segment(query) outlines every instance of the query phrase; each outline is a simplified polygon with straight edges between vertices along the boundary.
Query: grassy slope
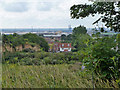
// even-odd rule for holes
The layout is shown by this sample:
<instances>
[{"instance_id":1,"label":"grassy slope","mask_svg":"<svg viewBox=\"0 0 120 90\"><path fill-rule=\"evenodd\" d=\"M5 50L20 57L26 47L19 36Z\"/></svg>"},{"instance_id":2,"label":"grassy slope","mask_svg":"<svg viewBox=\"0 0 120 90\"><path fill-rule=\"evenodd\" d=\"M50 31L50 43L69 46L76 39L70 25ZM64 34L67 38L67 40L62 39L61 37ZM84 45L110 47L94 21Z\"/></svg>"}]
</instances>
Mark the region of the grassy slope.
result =
<instances>
[{"instance_id":1,"label":"grassy slope","mask_svg":"<svg viewBox=\"0 0 120 90\"><path fill-rule=\"evenodd\" d=\"M62 64L64 65L50 65L32 66L26 66L8 65L3 65L2 70L3 70L2 79L2 87L5 88L14 88L12 87L21 88L30 88L28 87L35 88L55 88L53 87L58 88L92 88L93 84L92 83L92 78L91 74L87 74L86 72L82 71L80 71L79 66L75 65L74 66L70 65L66 65ZM96 85L96 87L110 87L109 84L106 83L106 84L100 82L98 83L94 82ZM115 86L116 87L117 87L116 83Z\"/></svg>"}]
</instances>

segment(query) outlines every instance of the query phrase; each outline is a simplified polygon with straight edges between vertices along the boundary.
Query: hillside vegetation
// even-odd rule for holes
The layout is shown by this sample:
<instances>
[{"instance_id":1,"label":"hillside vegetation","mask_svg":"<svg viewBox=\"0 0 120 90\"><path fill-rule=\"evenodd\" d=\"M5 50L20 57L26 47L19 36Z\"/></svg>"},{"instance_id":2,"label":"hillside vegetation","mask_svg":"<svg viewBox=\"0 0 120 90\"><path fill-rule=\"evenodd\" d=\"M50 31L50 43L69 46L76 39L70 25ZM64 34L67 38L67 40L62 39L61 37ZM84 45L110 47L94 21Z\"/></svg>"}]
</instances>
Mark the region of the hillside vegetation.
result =
<instances>
[{"instance_id":1,"label":"hillside vegetation","mask_svg":"<svg viewBox=\"0 0 120 90\"><path fill-rule=\"evenodd\" d=\"M48 51L49 47L47 41L46 43L45 39L39 36L38 36L35 34L28 33L24 35L19 35L15 33L12 35L3 35L2 39L3 41L3 45L2 43L3 47L3 51L5 52L8 51L14 52L12 51L21 51L28 48L32 49L36 51L38 51L36 50L40 48L43 49L44 51Z\"/></svg>"}]
</instances>

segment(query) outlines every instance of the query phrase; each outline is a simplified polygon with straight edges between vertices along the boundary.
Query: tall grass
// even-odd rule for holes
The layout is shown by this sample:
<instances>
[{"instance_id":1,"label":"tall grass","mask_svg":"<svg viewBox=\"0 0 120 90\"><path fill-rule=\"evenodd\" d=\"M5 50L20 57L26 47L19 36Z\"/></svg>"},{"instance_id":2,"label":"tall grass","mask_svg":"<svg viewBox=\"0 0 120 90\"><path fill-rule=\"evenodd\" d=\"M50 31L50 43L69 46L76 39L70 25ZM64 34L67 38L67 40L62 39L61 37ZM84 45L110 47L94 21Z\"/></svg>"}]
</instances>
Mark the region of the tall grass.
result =
<instances>
[{"instance_id":1,"label":"tall grass","mask_svg":"<svg viewBox=\"0 0 120 90\"><path fill-rule=\"evenodd\" d=\"M2 64L0 62L0 88L2 88L2 84L1 86L2 82Z\"/></svg>"},{"instance_id":2,"label":"tall grass","mask_svg":"<svg viewBox=\"0 0 120 90\"><path fill-rule=\"evenodd\" d=\"M89 72L85 70L86 71L81 71L80 68L80 66L76 65L69 65L65 64L59 65L50 65L32 66L24 66L16 65L12 64L14 65L3 65L2 70L2 87L5 88L93 88L93 85L97 88L111 88L113 87L118 88L118 84L117 86L116 82L113 82L113 86L108 82L103 82L101 79L97 78L94 74L94 83L93 83L92 82L92 74Z\"/></svg>"}]
</instances>

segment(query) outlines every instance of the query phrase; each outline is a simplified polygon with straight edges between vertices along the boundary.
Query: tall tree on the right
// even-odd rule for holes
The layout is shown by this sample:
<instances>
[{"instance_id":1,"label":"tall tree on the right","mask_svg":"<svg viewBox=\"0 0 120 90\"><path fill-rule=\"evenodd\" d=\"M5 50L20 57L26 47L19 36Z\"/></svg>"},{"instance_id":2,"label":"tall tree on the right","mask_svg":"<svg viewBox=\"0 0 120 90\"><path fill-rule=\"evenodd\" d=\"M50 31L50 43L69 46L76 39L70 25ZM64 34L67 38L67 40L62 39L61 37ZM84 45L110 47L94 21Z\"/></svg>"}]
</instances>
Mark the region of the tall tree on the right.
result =
<instances>
[{"instance_id":1,"label":"tall tree on the right","mask_svg":"<svg viewBox=\"0 0 120 90\"><path fill-rule=\"evenodd\" d=\"M105 25L105 26L116 32L120 32L120 1L116 2L92 2L94 3L89 5L85 4L84 5L82 4L74 5L70 8L71 14L71 16L74 20L74 18L77 19L81 18L82 19L89 16L90 15L94 16L93 17L97 14L98 14L102 15L92 24L96 24L100 21L101 21L106 24Z\"/></svg>"},{"instance_id":2,"label":"tall tree on the right","mask_svg":"<svg viewBox=\"0 0 120 90\"><path fill-rule=\"evenodd\" d=\"M120 1L114 2L96 2L94 1L93 3L88 5L89 4L82 4L74 5L70 8L71 16L73 19L77 19L81 18L82 19L91 15L91 16L95 17L94 16L99 14L101 16L98 19L93 22L93 24L99 24L99 22L103 22L104 23L106 27L111 29L111 31L120 32ZM112 70L114 71L116 70L117 72L114 74L118 76L118 80L120 76L119 70L120 68L120 62L119 64L120 58L120 51L119 53L120 49L120 36L118 33L117 39L118 49L117 51L118 55L114 56L117 58L116 62L113 62L118 64L116 66L116 64L112 66L116 67L115 66L118 68L116 69ZM95 49L99 49L98 50L105 45L107 45L106 44L106 43L103 42L100 44L105 44L103 46L96 47ZM109 47L107 46L105 47L103 48L106 49ZM93 54L99 54L99 52L95 53ZM92 50L92 52L93 52L97 50ZM107 55L107 53L104 54ZM96 59L97 61L99 60L97 59ZM110 48L109 50L111 50ZM107 52L109 52L108 50ZM93 56L94 58L94 55ZM107 64L106 65L107 67Z\"/></svg>"}]
</instances>

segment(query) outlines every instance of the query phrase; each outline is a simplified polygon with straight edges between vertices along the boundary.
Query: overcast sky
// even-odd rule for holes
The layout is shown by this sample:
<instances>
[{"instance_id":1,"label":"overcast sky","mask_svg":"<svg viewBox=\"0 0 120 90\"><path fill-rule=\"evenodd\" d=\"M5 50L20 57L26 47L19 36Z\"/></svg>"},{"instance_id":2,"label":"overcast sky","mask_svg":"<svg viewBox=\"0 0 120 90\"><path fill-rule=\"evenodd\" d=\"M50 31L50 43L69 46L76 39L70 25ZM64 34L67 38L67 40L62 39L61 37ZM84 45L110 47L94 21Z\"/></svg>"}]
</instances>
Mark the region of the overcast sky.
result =
<instances>
[{"instance_id":1,"label":"overcast sky","mask_svg":"<svg viewBox=\"0 0 120 90\"><path fill-rule=\"evenodd\" d=\"M94 17L95 18L89 17L88 17L84 19L75 20L77 19L71 19L70 14L70 7L75 4L77 4L92 3L85 0L0 0L0 28L29 28L33 27L34 28L68 28L68 25L71 25L73 27L80 26L78 25L83 25L89 28L95 27L95 26L91 24L93 23L95 19L99 18L98 16Z\"/></svg>"}]
</instances>

